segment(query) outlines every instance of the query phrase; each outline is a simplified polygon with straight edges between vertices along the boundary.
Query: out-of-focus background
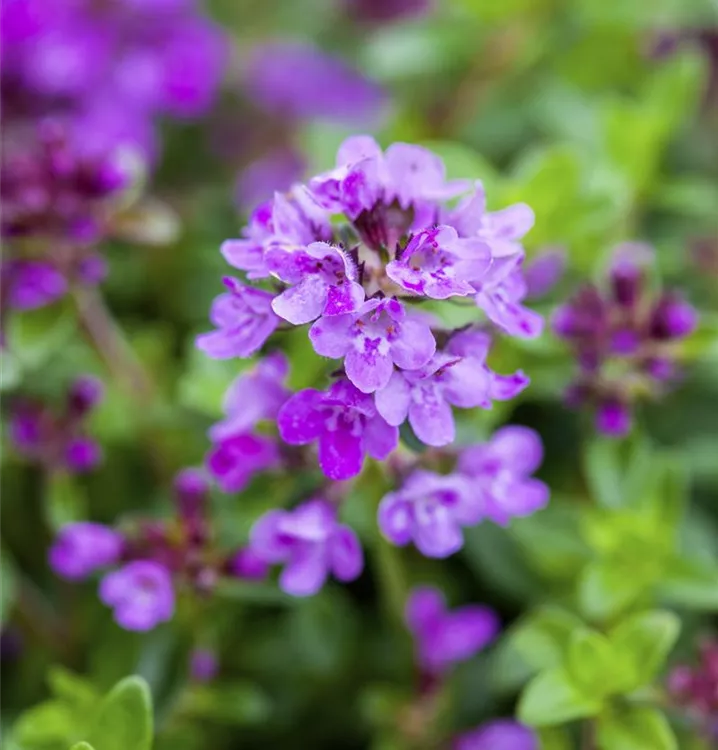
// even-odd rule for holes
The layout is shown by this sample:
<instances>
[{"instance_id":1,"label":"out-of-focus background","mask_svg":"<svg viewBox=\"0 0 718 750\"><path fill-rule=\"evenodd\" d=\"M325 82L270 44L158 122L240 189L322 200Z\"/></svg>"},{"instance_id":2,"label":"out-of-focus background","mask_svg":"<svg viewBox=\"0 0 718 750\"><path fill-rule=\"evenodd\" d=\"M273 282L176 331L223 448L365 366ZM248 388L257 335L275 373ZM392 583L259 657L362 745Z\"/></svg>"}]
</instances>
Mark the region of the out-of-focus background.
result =
<instances>
[{"instance_id":1,"label":"out-of-focus background","mask_svg":"<svg viewBox=\"0 0 718 750\"><path fill-rule=\"evenodd\" d=\"M70 669L101 694L126 674L141 673L152 687L157 723L156 750L283 748L371 748L377 750L423 747L420 715L409 711L414 683L410 640L396 612L396 589L420 582L438 584L454 602L481 602L496 608L507 630L544 602L566 602L584 566L617 559L595 596L612 598L635 575L649 604L658 603L686 549L705 565L673 602L684 626L674 660L691 662L702 639L715 637L718 591L711 588L718 544L718 7L713 0L297 0L291 2L159 0L2 0L3 249L44 221L52 232L61 195L51 194L50 208L27 209L48 185L35 157L59 139L94 165L120 150L123 174L131 171L133 196L102 243L102 295L122 338L98 335L133 350L140 374L127 369L127 358L86 343L68 300L13 315L4 289L3 411L7 416L18 397L57 402L78 373L96 374L105 381L106 397L90 417L89 430L102 446L103 465L81 477L47 476L4 439L2 463L2 730L12 750L68 750L81 719L60 707ZM639 404L640 425L617 454L611 442L592 438L591 416L565 405L564 392L576 370L569 349L548 330L537 341L499 340L491 364L500 373L522 368L533 382L517 401L462 418L459 429L463 441L482 439L506 420L536 428L546 445L541 477L553 492L549 509L505 527L484 524L468 532L462 553L440 563L407 552L401 570L369 546L367 571L356 584L330 586L309 601L291 602L268 583L223 588L202 613L186 611L147 634L123 631L95 596L96 583L68 584L51 574L46 555L56 527L67 518L103 521L168 514L173 476L181 467L201 465L207 450L206 430L221 417L225 388L248 363L211 360L193 347L195 335L209 328L208 311L228 269L218 246L239 233L252 209L278 191L332 166L341 140L355 133L427 145L444 158L449 176L483 180L491 209L522 200L535 210L536 224L525 240L528 258L559 257L564 270L556 282L535 290L531 306L548 316L583 283L601 279L615 244L638 239L656 248L655 284L678 289L699 311L702 325L682 350L683 381L666 396ZM440 720L457 731L510 714L527 673L517 656L500 644L461 665L451 679L452 704ZM670 543L639 514L600 517L590 498L611 493L620 461L644 462L631 491L653 496L665 491L664 480L650 481L666 455L682 476L679 501L658 514L671 522ZM252 521L288 488L289 478L256 479L240 496L217 493L211 506L218 534L227 547L244 543ZM190 685L187 663L196 615L212 623L209 645L220 666L220 682ZM303 335L286 335L293 389L314 385L323 365ZM369 539L374 518L360 481L346 505L347 521ZM681 748L714 747L691 723L676 721ZM574 748L572 733L545 735L546 750ZM72 231L84 237L96 227L73 218ZM78 273L94 274L89 255Z\"/></svg>"}]
</instances>

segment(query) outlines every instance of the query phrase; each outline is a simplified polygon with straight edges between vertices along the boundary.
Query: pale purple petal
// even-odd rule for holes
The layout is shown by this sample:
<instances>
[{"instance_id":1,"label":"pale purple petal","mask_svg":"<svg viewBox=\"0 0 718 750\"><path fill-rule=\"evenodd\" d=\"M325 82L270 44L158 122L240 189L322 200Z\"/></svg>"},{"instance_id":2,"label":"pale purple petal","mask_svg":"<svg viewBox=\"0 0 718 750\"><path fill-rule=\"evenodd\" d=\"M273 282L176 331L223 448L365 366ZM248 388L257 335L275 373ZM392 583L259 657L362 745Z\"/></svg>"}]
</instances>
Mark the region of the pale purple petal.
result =
<instances>
[{"instance_id":1,"label":"pale purple petal","mask_svg":"<svg viewBox=\"0 0 718 750\"><path fill-rule=\"evenodd\" d=\"M319 437L319 463L322 470L327 477L339 481L348 479L360 473L363 461L363 456L360 437L353 434L351 430L340 424L339 428L333 431L323 432Z\"/></svg>"},{"instance_id":2,"label":"pale purple petal","mask_svg":"<svg viewBox=\"0 0 718 750\"><path fill-rule=\"evenodd\" d=\"M363 288L359 283L352 281L346 280L338 285L329 287L326 293L326 304L323 310L323 314L327 316L341 315L347 313L353 312L359 309L365 298L365 293Z\"/></svg>"},{"instance_id":3,"label":"pale purple petal","mask_svg":"<svg viewBox=\"0 0 718 750\"><path fill-rule=\"evenodd\" d=\"M412 400L408 412L409 422L416 436L427 445L438 447L450 444L455 439L455 429L454 420L451 408L443 399L437 391L430 387L422 387L420 391L420 400Z\"/></svg>"},{"instance_id":4,"label":"pale purple petal","mask_svg":"<svg viewBox=\"0 0 718 750\"><path fill-rule=\"evenodd\" d=\"M393 373L393 364L388 352L383 354L380 350L385 342L381 340L373 340L363 337L360 341L362 349L352 346L347 353L344 364L347 377L358 389L365 393L370 393L386 387Z\"/></svg>"},{"instance_id":5,"label":"pale purple petal","mask_svg":"<svg viewBox=\"0 0 718 750\"><path fill-rule=\"evenodd\" d=\"M454 741L453 750L539 750L539 741L533 730L512 720L505 719L493 721L462 735Z\"/></svg>"},{"instance_id":6,"label":"pale purple petal","mask_svg":"<svg viewBox=\"0 0 718 750\"><path fill-rule=\"evenodd\" d=\"M309 337L316 352L324 357L339 358L344 356L351 345L351 340L349 330L355 319L354 315L335 315L337 316L322 317L313 324L309 331Z\"/></svg>"},{"instance_id":7,"label":"pale purple petal","mask_svg":"<svg viewBox=\"0 0 718 750\"><path fill-rule=\"evenodd\" d=\"M414 543L417 549L426 557L439 558L445 558L460 550L463 545L463 537L461 527L445 509L440 509L430 522L417 524L414 529Z\"/></svg>"},{"instance_id":8,"label":"pale purple petal","mask_svg":"<svg viewBox=\"0 0 718 750\"><path fill-rule=\"evenodd\" d=\"M521 239L533 226L535 222L535 216L533 210L527 205L523 203L518 203L490 214L490 223L492 235L498 238L516 240Z\"/></svg>"},{"instance_id":9,"label":"pale purple petal","mask_svg":"<svg viewBox=\"0 0 718 750\"><path fill-rule=\"evenodd\" d=\"M411 398L411 389L404 376L395 371L392 375L386 387L375 393L375 404L378 412L385 419L388 424L395 426L401 425L407 417Z\"/></svg>"},{"instance_id":10,"label":"pale purple petal","mask_svg":"<svg viewBox=\"0 0 718 750\"><path fill-rule=\"evenodd\" d=\"M378 460L385 460L390 453L397 447L399 439L399 432L397 427L389 425L382 417L378 415L367 419L365 426L363 437L363 446L365 451L372 457Z\"/></svg>"},{"instance_id":11,"label":"pale purple petal","mask_svg":"<svg viewBox=\"0 0 718 750\"><path fill-rule=\"evenodd\" d=\"M288 558L292 549L292 541L281 533L280 527L289 515L285 510L271 510L259 518L254 524L250 533L250 549L261 559L269 563L284 563Z\"/></svg>"},{"instance_id":12,"label":"pale purple petal","mask_svg":"<svg viewBox=\"0 0 718 750\"><path fill-rule=\"evenodd\" d=\"M404 616L408 627L413 633L418 633L437 622L444 614L445 610L444 598L438 589L428 586L414 588L411 592L406 604Z\"/></svg>"},{"instance_id":13,"label":"pale purple petal","mask_svg":"<svg viewBox=\"0 0 718 750\"><path fill-rule=\"evenodd\" d=\"M364 564L362 548L356 535L351 529L345 526L338 526L328 545L329 565L333 574L338 580L346 582L354 580L360 575Z\"/></svg>"},{"instance_id":14,"label":"pale purple petal","mask_svg":"<svg viewBox=\"0 0 718 750\"><path fill-rule=\"evenodd\" d=\"M328 574L327 566L322 547L308 547L297 552L285 567L280 575L279 584L283 591L291 595L300 597L314 595L319 591L325 582Z\"/></svg>"},{"instance_id":15,"label":"pale purple petal","mask_svg":"<svg viewBox=\"0 0 718 750\"><path fill-rule=\"evenodd\" d=\"M404 546L412 540L413 532L412 510L411 504L402 498L399 493L389 493L381 500L378 511L378 525L383 535L395 545Z\"/></svg>"},{"instance_id":16,"label":"pale purple petal","mask_svg":"<svg viewBox=\"0 0 718 750\"><path fill-rule=\"evenodd\" d=\"M272 301L272 309L280 317L295 325L302 325L316 319L324 312L327 301L328 290L324 281L317 275L308 275L295 286L284 291Z\"/></svg>"},{"instance_id":17,"label":"pale purple petal","mask_svg":"<svg viewBox=\"0 0 718 750\"><path fill-rule=\"evenodd\" d=\"M299 445L308 443L318 438L324 427L325 418L322 412L323 394L313 389L307 389L297 393L288 400L280 410L277 419L277 423L281 439L290 444Z\"/></svg>"},{"instance_id":18,"label":"pale purple petal","mask_svg":"<svg viewBox=\"0 0 718 750\"><path fill-rule=\"evenodd\" d=\"M412 370L421 368L429 361L436 351L436 343L429 326L420 321L407 318L401 322L401 332L398 338L391 343L391 355L395 364L403 369Z\"/></svg>"},{"instance_id":19,"label":"pale purple petal","mask_svg":"<svg viewBox=\"0 0 718 750\"><path fill-rule=\"evenodd\" d=\"M530 428L516 425L508 425L496 431L491 440L491 449L493 454L500 458L503 464L510 467L512 471L524 474L531 474L540 466L543 460L543 447L542 442L538 434Z\"/></svg>"},{"instance_id":20,"label":"pale purple petal","mask_svg":"<svg viewBox=\"0 0 718 750\"><path fill-rule=\"evenodd\" d=\"M512 399L524 390L530 383L530 379L520 370L510 375L501 375L490 371L490 388L489 393L491 399L502 401Z\"/></svg>"},{"instance_id":21,"label":"pale purple petal","mask_svg":"<svg viewBox=\"0 0 718 750\"><path fill-rule=\"evenodd\" d=\"M445 375L444 398L450 403L461 408L490 407L489 391L491 385L490 378L485 368L474 360L466 358L459 361L447 368Z\"/></svg>"}]
</instances>

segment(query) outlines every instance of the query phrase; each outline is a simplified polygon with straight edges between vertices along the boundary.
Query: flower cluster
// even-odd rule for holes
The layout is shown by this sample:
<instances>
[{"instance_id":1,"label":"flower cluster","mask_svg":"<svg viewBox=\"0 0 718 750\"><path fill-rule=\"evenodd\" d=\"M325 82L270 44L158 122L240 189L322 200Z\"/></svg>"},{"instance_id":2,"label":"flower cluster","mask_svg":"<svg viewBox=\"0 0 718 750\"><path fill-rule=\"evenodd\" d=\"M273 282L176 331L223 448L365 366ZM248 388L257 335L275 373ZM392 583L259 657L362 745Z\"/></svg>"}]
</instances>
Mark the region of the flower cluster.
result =
<instances>
[{"instance_id":1,"label":"flower cluster","mask_svg":"<svg viewBox=\"0 0 718 750\"><path fill-rule=\"evenodd\" d=\"M667 686L671 701L685 713L690 722L696 725L710 743L718 738L718 644L714 641L707 641L700 646L700 661L696 666L680 665L674 668L669 676Z\"/></svg>"},{"instance_id":2,"label":"flower cluster","mask_svg":"<svg viewBox=\"0 0 718 750\"><path fill-rule=\"evenodd\" d=\"M9 436L16 451L24 457L43 466L48 471L67 471L73 473L80 473L90 470L100 462L102 455L100 446L86 434L84 424L89 414L102 399L102 384L94 378L86 376L77 379L69 389L63 411L58 413L50 407L35 401L25 400L15 404L9 423Z\"/></svg>"},{"instance_id":3,"label":"flower cluster","mask_svg":"<svg viewBox=\"0 0 718 750\"><path fill-rule=\"evenodd\" d=\"M267 564L246 547L227 554L216 548L207 508L209 485L201 472L188 468L177 475L174 486L176 515L166 521L142 520L126 530L118 531L101 524L88 522L71 523L61 529L49 553L49 562L55 573L69 580L80 581L103 569L114 568L105 574L100 583L99 594L104 604L113 609L116 622L125 629L144 631L172 618L175 606L176 587L185 587L201 595L210 592L221 575L249 580L262 580L268 572Z\"/></svg>"},{"instance_id":4,"label":"flower cluster","mask_svg":"<svg viewBox=\"0 0 718 750\"><path fill-rule=\"evenodd\" d=\"M665 291L656 296L650 289L647 271L653 256L651 248L636 244L625 244L616 249L609 272L606 290L591 284L584 285L570 301L556 310L552 322L554 332L572 346L579 368L579 375L566 393L569 404L579 406L588 402L595 406L597 430L608 435L623 436L631 429L631 405L642 396L658 396L677 379L676 344L691 333L697 325L697 314L694 308L673 291Z\"/></svg>"}]
</instances>

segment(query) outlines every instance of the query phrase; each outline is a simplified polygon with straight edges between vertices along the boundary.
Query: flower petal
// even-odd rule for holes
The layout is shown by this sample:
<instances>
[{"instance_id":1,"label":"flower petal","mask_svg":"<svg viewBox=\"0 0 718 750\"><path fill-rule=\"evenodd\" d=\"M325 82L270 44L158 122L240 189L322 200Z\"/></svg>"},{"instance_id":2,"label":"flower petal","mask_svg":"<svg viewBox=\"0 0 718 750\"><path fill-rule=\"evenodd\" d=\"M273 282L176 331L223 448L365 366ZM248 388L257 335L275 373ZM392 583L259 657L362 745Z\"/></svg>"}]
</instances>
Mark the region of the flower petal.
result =
<instances>
[{"instance_id":1,"label":"flower petal","mask_svg":"<svg viewBox=\"0 0 718 750\"><path fill-rule=\"evenodd\" d=\"M407 416L411 397L411 389L403 375L394 370L386 387L376 392L375 397L375 404L378 412L390 425L397 426L403 423Z\"/></svg>"},{"instance_id":2,"label":"flower petal","mask_svg":"<svg viewBox=\"0 0 718 750\"><path fill-rule=\"evenodd\" d=\"M356 535L349 527L339 525L328 544L328 554L332 573L338 580L346 582L354 580L361 574L364 564L362 548Z\"/></svg>"},{"instance_id":3,"label":"flower petal","mask_svg":"<svg viewBox=\"0 0 718 750\"><path fill-rule=\"evenodd\" d=\"M339 481L348 479L360 473L363 461L363 455L361 447L361 438L353 433L350 429L340 426L339 429L323 432L319 439L319 463L322 470L327 477Z\"/></svg>"},{"instance_id":4,"label":"flower petal","mask_svg":"<svg viewBox=\"0 0 718 750\"><path fill-rule=\"evenodd\" d=\"M325 282L317 275L308 275L295 286L286 290L272 301L272 308L277 315L295 325L301 325L309 322L319 317L322 313L327 303L327 288Z\"/></svg>"},{"instance_id":5,"label":"flower petal","mask_svg":"<svg viewBox=\"0 0 718 750\"><path fill-rule=\"evenodd\" d=\"M324 428L325 418L322 410L323 394L315 389L305 389L292 396L282 407L278 412L277 423L281 439L292 445L300 445L308 443L318 438Z\"/></svg>"},{"instance_id":6,"label":"flower petal","mask_svg":"<svg viewBox=\"0 0 718 750\"><path fill-rule=\"evenodd\" d=\"M422 321L410 319L402 320L400 336L391 343L391 355L396 365L404 369L411 370L419 369L429 361L436 351L436 342L430 328Z\"/></svg>"}]
</instances>

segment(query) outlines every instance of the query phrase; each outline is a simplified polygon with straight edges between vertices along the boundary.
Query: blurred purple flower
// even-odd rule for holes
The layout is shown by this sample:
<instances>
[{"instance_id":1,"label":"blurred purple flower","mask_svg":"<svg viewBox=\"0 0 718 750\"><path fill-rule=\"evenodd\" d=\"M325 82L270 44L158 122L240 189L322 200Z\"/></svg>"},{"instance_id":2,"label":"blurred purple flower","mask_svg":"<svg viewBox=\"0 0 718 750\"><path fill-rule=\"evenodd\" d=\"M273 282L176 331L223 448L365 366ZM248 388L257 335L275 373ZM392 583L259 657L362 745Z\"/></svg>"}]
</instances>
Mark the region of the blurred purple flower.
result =
<instances>
[{"instance_id":1,"label":"blurred purple flower","mask_svg":"<svg viewBox=\"0 0 718 750\"><path fill-rule=\"evenodd\" d=\"M344 0L348 13L357 20L379 24L387 22L427 15L435 5L434 0Z\"/></svg>"},{"instance_id":2,"label":"blurred purple flower","mask_svg":"<svg viewBox=\"0 0 718 750\"><path fill-rule=\"evenodd\" d=\"M565 251L561 249L543 250L525 265L523 271L527 289L526 297L532 299L543 297L551 291L564 275L567 261Z\"/></svg>"},{"instance_id":3,"label":"blurred purple flower","mask_svg":"<svg viewBox=\"0 0 718 750\"><path fill-rule=\"evenodd\" d=\"M549 488L542 482L529 476L540 466L543 458L543 447L537 432L526 427L510 425L497 430L489 442L470 446L462 450L457 467L458 472L464 476L469 483L481 509L481 514L499 524L506 525L511 518L528 515L545 506L549 498Z\"/></svg>"},{"instance_id":4,"label":"blurred purple flower","mask_svg":"<svg viewBox=\"0 0 718 750\"><path fill-rule=\"evenodd\" d=\"M378 514L378 523L382 534L394 544L403 546L412 541L420 552L427 557L443 558L455 553L463 546L462 527L476 525L481 519L484 513L480 498L466 479L458 475L443 476L422 470L416 470L405 480L400 490L387 494L380 503Z\"/></svg>"},{"instance_id":5,"label":"blurred purple flower","mask_svg":"<svg viewBox=\"0 0 718 750\"><path fill-rule=\"evenodd\" d=\"M290 511L282 510L271 510L256 522L251 532L251 549L268 563L285 565L278 582L285 592L295 596L309 596L318 592L330 574L342 581L352 581L360 575L363 568L363 553L357 537L351 529L338 523L334 507L322 499L313 499Z\"/></svg>"},{"instance_id":6,"label":"blurred purple flower","mask_svg":"<svg viewBox=\"0 0 718 750\"><path fill-rule=\"evenodd\" d=\"M280 458L279 451L274 439L261 435L246 433L224 437L216 442L207 457L207 467L222 491L228 493L238 492L245 488L255 474L278 465Z\"/></svg>"},{"instance_id":7,"label":"blurred purple flower","mask_svg":"<svg viewBox=\"0 0 718 750\"><path fill-rule=\"evenodd\" d=\"M271 293L245 285L233 278L225 277L224 284L230 290L215 299L210 314L210 320L218 329L198 336L195 345L213 359L226 359L236 357L248 357L261 348L280 323L279 319L272 309L274 297Z\"/></svg>"},{"instance_id":8,"label":"blurred purple flower","mask_svg":"<svg viewBox=\"0 0 718 750\"><path fill-rule=\"evenodd\" d=\"M84 579L97 570L114 564L119 560L124 544L122 536L113 530L101 524L89 522L76 522L62 527L49 552L49 563L55 573L69 580L78 581Z\"/></svg>"},{"instance_id":9,"label":"blurred purple flower","mask_svg":"<svg viewBox=\"0 0 718 750\"><path fill-rule=\"evenodd\" d=\"M302 445L319 441L319 464L325 475L333 480L346 480L358 474L361 470L365 453L379 460L385 459L398 444L398 429L389 425L378 413L370 396L363 393L347 380L342 379L335 382L326 393L311 389L301 391L290 398L279 411L277 422L281 438L291 445Z\"/></svg>"},{"instance_id":10,"label":"blurred purple flower","mask_svg":"<svg viewBox=\"0 0 718 750\"><path fill-rule=\"evenodd\" d=\"M498 719L487 723L475 729L463 734L454 740L453 750L539 750L539 743L538 738L533 730L512 720L504 719Z\"/></svg>"},{"instance_id":11,"label":"blurred purple flower","mask_svg":"<svg viewBox=\"0 0 718 750\"><path fill-rule=\"evenodd\" d=\"M206 648L195 648L190 655L190 675L193 680L200 683L209 682L215 678L219 670L219 665L215 652Z\"/></svg>"},{"instance_id":12,"label":"blurred purple flower","mask_svg":"<svg viewBox=\"0 0 718 750\"><path fill-rule=\"evenodd\" d=\"M386 387L395 366L411 370L425 366L435 352L436 343L428 325L407 315L405 308L398 299L367 299L355 313L320 318L310 329L309 336L316 352L321 355L336 358L344 358L344 366L347 377L361 392L370 393Z\"/></svg>"},{"instance_id":13,"label":"blurred purple flower","mask_svg":"<svg viewBox=\"0 0 718 750\"><path fill-rule=\"evenodd\" d=\"M155 562L143 560L136 560L117 570L106 575L101 581L99 593L103 603L112 608L116 622L124 629L135 631L148 631L158 624L173 618L175 597L170 573L166 567Z\"/></svg>"},{"instance_id":14,"label":"blurred purple flower","mask_svg":"<svg viewBox=\"0 0 718 750\"><path fill-rule=\"evenodd\" d=\"M386 97L379 85L364 76L340 58L332 56L316 48L300 42L287 40L266 42L256 47L250 55L246 69L244 87L249 96L263 109L284 117L304 119L318 119L350 125L377 125L386 104Z\"/></svg>"},{"instance_id":15,"label":"blurred purple flower","mask_svg":"<svg viewBox=\"0 0 718 750\"><path fill-rule=\"evenodd\" d=\"M263 580L267 577L269 570L269 565L257 551L250 547L246 547L237 551L231 558L228 563L227 567L229 574L240 579L257 581Z\"/></svg>"},{"instance_id":16,"label":"blurred purple flower","mask_svg":"<svg viewBox=\"0 0 718 750\"><path fill-rule=\"evenodd\" d=\"M65 277L51 263L40 261L5 260L0 268L3 279L3 286L6 291L6 303L11 309L20 310L27 310L39 308L53 303L62 298L66 294L68 287Z\"/></svg>"},{"instance_id":17,"label":"blurred purple flower","mask_svg":"<svg viewBox=\"0 0 718 750\"><path fill-rule=\"evenodd\" d=\"M301 179L306 169L306 160L301 154L289 147L282 147L269 152L245 167L239 176L236 187L236 193L237 201L241 209L245 209L256 206L262 202L271 199L276 191L283 192L289 190L292 185Z\"/></svg>"},{"instance_id":18,"label":"blurred purple flower","mask_svg":"<svg viewBox=\"0 0 718 750\"><path fill-rule=\"evenodd\" d=\"M433 674L442 674L455 664L469 659L490 643L497 635L500 627L498 618L494 611L485 606L469 605L448 612L442 594L438 589L431 587L419 587L412 590L408 599L405 611L405 620L416 642L417 658L422 669Z\"/></svg>"}]
</instances>

